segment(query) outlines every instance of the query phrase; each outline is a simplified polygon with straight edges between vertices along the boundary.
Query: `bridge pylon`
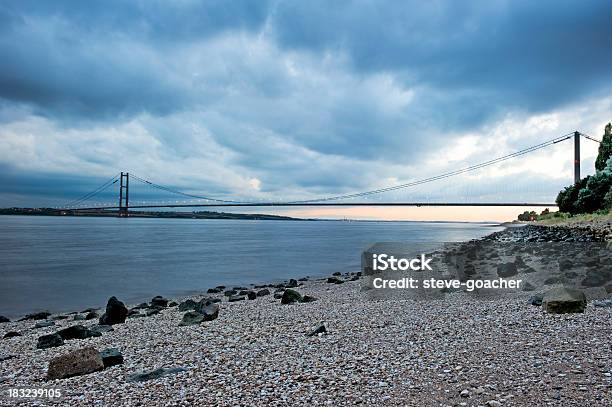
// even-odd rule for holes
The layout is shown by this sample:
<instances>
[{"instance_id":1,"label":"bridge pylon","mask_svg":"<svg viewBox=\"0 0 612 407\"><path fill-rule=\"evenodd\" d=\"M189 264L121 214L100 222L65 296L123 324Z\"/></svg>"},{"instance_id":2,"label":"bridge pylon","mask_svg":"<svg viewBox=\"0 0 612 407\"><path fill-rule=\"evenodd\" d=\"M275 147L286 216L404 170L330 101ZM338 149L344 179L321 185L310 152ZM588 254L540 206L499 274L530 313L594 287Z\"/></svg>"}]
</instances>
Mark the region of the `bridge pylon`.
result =
<instances>
[{"instance_id":1,"label":"bridge pylon","mask_svg":"<svg viewBox=\"0 0 612 407\"><path fill-rule=\"evenodd\" d=\"M129 173L121 172L120 178L119 199L119 204L118 217L128 217L129 199Z\"/></svg>"}]
</instances>

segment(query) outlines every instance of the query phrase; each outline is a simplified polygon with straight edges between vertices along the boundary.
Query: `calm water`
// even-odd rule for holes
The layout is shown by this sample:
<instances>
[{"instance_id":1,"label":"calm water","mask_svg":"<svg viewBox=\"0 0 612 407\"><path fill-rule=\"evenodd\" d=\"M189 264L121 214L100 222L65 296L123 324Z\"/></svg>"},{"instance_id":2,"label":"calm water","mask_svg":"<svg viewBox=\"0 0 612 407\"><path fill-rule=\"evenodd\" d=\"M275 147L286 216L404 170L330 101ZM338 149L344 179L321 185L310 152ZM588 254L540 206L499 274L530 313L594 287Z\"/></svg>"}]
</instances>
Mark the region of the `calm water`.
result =
<instances>
[{"instance_id":1,"label":"calm water","mask_svg":"<svg viewBox=\"0 0 612 407\"><path fill-rule=\"evenodd\" d=\"M476 224L397 222L351 222L333 221L311 222L275 221L147 219L0 216L0 315L13 317L45 309L55 312L81 309L92 306L103 306L109 296L113 295L130 304L159 294L171 297L203 290L212 286L270 282L295 277L328 275L334 272L359 271L361 251L374 242L391 241L459 241L479 237L500 229Z\"/></svg>"}]
</instances>

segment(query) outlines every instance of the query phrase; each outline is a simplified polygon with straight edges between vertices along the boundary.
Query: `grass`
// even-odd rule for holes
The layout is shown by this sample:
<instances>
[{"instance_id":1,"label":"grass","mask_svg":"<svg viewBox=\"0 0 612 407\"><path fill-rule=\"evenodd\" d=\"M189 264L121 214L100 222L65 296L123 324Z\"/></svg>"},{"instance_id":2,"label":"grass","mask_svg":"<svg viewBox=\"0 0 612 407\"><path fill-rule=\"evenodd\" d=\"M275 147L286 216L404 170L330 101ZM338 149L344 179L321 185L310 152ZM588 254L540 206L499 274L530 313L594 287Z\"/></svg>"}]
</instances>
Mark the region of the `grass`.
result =
<instances>
[{"instance_id":1,"label":"grass","mask_svg":"<svg viewBox=\"0 0 612 407\"><path fill-rule=\"evenodd\" d=\"M549 225L564 224L568 224L592 222L599 222L612 221L612 208L607 210L599 211L595 213L589 214L572 215L561 212L554 212L544 215L539 215L537 221L542 224Z\"/></svg>"}]
</instances>

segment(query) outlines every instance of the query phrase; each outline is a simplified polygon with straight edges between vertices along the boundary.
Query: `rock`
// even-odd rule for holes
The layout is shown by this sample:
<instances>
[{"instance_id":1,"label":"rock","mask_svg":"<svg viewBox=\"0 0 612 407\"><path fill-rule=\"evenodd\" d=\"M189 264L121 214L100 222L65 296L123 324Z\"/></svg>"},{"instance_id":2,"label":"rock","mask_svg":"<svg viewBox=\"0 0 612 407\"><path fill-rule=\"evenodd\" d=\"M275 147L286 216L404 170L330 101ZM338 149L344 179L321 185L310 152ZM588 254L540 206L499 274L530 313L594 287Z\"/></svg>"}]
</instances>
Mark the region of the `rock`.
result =
<instances>
[{"instance_id":1,"label":"rock","mask_svg":"<svg viewBox=\"0 0 612 407\"><path fill-rule=\"evenodd\" d=\"M13 331L8 331L3 337L4 339L8 339L10 338L22 336L19 332Z\"/></svg>"},{"instance_id":2,"label":"rock","mask_svg":"<svg viewBox=\"0 0 612 407\"><path fill-rule=\"evenodd\" d=\"M93 335L95 336L100 336L98 335L94 335L97 333L101 334L107 332L113 331L114 329L112 326L108 325L95 325L90 328L90 331L95 334Z\"/></svg>"},{"instance_id":3,"label":"rock","mask_svg":"<svg viewBox=\"0 0 612 407\"><path fill-rule=\"evenodd\" d=\"M211 294L214 293L219 293L223 290L217 287L215 288L209 288L207 291L207 293Z\"/></svg>"},{"instance_id":4,"label":"rock","mask_svg":"<svg viewBox=\"0 0 612 407\"><path fill-rule=\"evenodd\" d=\"M87 348L78 349L50 360L47 375L47 380L53 380L82 375L98 371L104 369L104 364L100 353L92 347L85 347Z\"/></svg>"},{"instance_id":5,"label":"rock","mask_svg":"<svg viewBox=\"0 0 612 407\"><path fill-rule=\"evenodd\" d=\"M104 368L106 368L117 365L123 364L124 360L123 356L118 349L114 348L107 348L100 352L100 356L103 362Z\"/></svg>"},{"instance_id":6,"label":"rock","mask_svg":"<svg viewBox=\"0 0 612 407\"><path fill-rule=\"evenodd\" d=\"M220 286L214 287L219 290L219 292L223 291L226 287L227 286L222 285L218 285Z\"/></svg>"},{"instance_id":7,"label":"rock","mask_svg":"<svg viewBox=\"0 0 612 407\"><path fill-rule=\"evenodd\" d=\"M247 291L247 298L250 300L255 300L257 298L257 294L253 291L249 291L248 293Z\"/></svg>"},{"instance_id":8,"label":"rock","mask_svg":"<svg viewBox=\"0 0 612 407\"><path fill-rule=\"evenodd\" d=\"M288 290L285 290L281 299L281 304L290 304L295 302L299 302L302 300L302 296L297 291L290 289L286 289Z\"/></svg>"},{"instance_id":9,"label":"rock","mask_svg":"<svg viewBox=\"0 0 612 407\"><path fill-rule=\"evenodd\" d=\"M182 320L179 324L179 326L185 326L198 325L204 321L204 315L200 314L199 312L195 311L191 310L193 311L189 311L184 314Z\"/></svg>"},{"instance_id":10,"label":"rock","mask_svg":"<svg viewBox=\"0 0 612 407\"><path fill-rule=\"evenodd\" d=\"M303 277L299 279L298 280L298 281L303 282L307 281L310 279L307 277Z\"/></svg>"},{"instance_id":11,"label":"rock","mask_svg":"<svg viewBox=\"0 0 612 407\"><path fill-rule=\"evenodd\" d=\"M299 284L297 280L291 278L286 286L288 288L293 288L298 287Z\"/></svg>"},{"instance_id":12,"label":"rock","mask_svg":"<svg viewBox=\"0 0 612 407\"><path fill-rule=\"evenodd\" d=\"M234 290L227 290L224 292L224 296L229 297L233 296L238 294L238 291Z\"/></svg>"},{"instance_id":13,"label":"rock","mask_svg":"<svg viewBox=\"0 0 612 407\"><path fill-rule=\"evenodd\" d=\"M275 300L276 299L282 299L284 291L278 291L276 292L275 292L273 296Z\"/></svg>"},{"instance_id":14,"label":"rock","mask_svg":"<svg viewBox=\"0 0 612 407\"><path fill-rule=\"evenodd\" d=\"M38 338L37 349L45 349L60 346L64 344L63 338L57 333L52 334L44 335Z\"/></svg>"},{"instance_id":15,"label":"rock","mask_svg":"<svg viewBox=\"0 0 612 407\"><path fill-rule=\"evenodd\" d=\"M160 368L153 370L136 373L128 376L127 380L130 382L140 382L157 379L164 376L177 373L186 371L186 369L179 367L173 368Z\"/></svg>"},{"instance_id":16,"label":"rock","mask_svg":"<svg viewBox=\"0 0 612 407\"><path fill-rule=\"evenodd\" d=\"M490 400L485 404L489 407L501 407L501 402L494 400Z\"/></svg>"},{"instance_id":17,"label":"rock","mask_svg":"<svg viewBox=\"0 0 612 407\"><path fill-rule=\"evenodd\" d=\"M17 357L16 355L8 354L10 355L0 356L0 362L1 362L12 359Z\"/></svg>"},{"instance_id":18,"label":"rock","mask_svg":"<svg viewBox=\"0 0 612 407\"><path fill-rule=\"evenodd\" d=\"M530 283L529 282L525 282L522 286L521 289L526 292L534 291L536 287Z\"/></svg>"},{"instance_id":19,"label":"rock","mask_svg":"<svg viewBox=\"0 0 612 407\"><path fill-rule=\"evenodd\" d=\"M178 303L174 301L172 301L168 303L168 307L174 307L178 306Z\"/></svg>"},{"instance_id":20,"label":"rock","mask_svg":"<svg viewBox=\"0 0 612 407\"><path fill-rule=\"evenodd\" d=\"M89 320L98 318L99 316L95 311L91 311L85 316L85 320Z\"/></svg>"},{"instance_id":21,"label":"rock","mask_svg":"<svg viewBox=\"0 0 612 407\"><path fill-rule=\"evenodd\" d=\"M160 313L160 310L158 309L150 309L146 310L145 314L147 317L156 315Z\"/></svg>"},{"instance_id":22,"label":"rock","mask_svg":"<svg viewBox=\"0 0 612 407\"><path fill-rule=\"evenodd\" d=\"M28 314L23 318L19 321L32 320L40 320L47 319L52 314L47 311L43 311L36 313Z\"/></svg>"},{"instance_id":23,"label":"rock","mask_svg":"<svg viewBox=\"0 0 612 407\"><path fill-rule=\"evenodd\" d=\"M97 332L92 331L82 325L75 325L61 330L57 332L62 338L64 340L81 339L85 339L90 337L94 337L101 336L101 334Z\"/></svg>"},{"instance_id":24,"label":"rock","mask_svg":"<svg viewBox=\"0 0 612 407\"><path fill-rule=\"evenodd\" d=\"M351 281L358 281L360 278L360 276L355 275L353 276L348 280Z\"/></svg>"},{"instance_id":25,"label":"rock","mask_svg":"<svg viewBox=\"0 0 612 407\"><path fill-rule=\"evenodd\" d=\"M134 309L129 310L127 316L127 318L131 318L135 317L144 316L138 309L132 308Z\"/></svg>"},{"instance_id":26,"label":"rock","mask_svg":"<svg viewBox=\"0 0 612 407\"><path fill-rule=\"evenodd\" d=\"M228 301L231 302L235 302L245 300L246 298L245 296L237 295L233 295L229 297Z\"/></svg>"},{"instance_id":27,"label":"rock","mask_svg":"<svg viewBox=\"0 0 612 407\"><path fill-rule=\"evenodd\" d=\"M612 308L612 300L608 299L604 299L602 300L597 300L593 301L593 305L596 307L608 308Z\"/></svg>"},{"instance_id":28,"label":"rock","mask_svg":"<svg viewBox=\"0 0 612 407\"><path fill-rule=\"evenodd\" d=\"M515 276L518 272L516 263L512 262L508 263L503 263L498 265L497 268L497 275L500 277L505 278Z\"/></svg>"},{"instance_id":29,"label":"rock","mask_svg":"<svg viewBox=\"0 0 612 407\"><path fill-rule=\"evenodd\" d=\"M69 318L69 316L65 315L57 315L52 317L52 320L56 321L57 320L65 320Z\"/></svg>"},{"instance_id":30,"label":"rock","mask_svg":"<svg viewBox=\"0 0 612 407\"><path fill-rule=\"evenodd\" d=\"M73 316L73 320L75 321L79 321L87 319L86 318L85 316L80 314L77 314Z\"/></svg>"},{"instance_id":31,"label":"rock","mask_svg":"<svg viewBox=\"0 0 612 407\"><path fill-rule=\"evenodd\" d=\"M9 318L0 315L0 323L6 323L11 322Z\"/></svg>"},{"instance_id":32,"label":"rock","mask_svg":"<svg viewBox=\"0 0 612 407\"><path fill-rule=\"evenodd\" d=\"M100 325L112 325L120 323L124 323L127 316L128 311L124 304L115 297L113 295L108 301L106 308L106 312L102 316L99 321Z\"/></svg>"},{"instance_id":33,"label":"rock","mask_svg":"<svg viewBox=\"0 0 612 407\"><path fill-rule=\"evenodd\" d=\"M470 396L470 391L466 389L465 389L460 392L460 396L466 398Z\"/></svg>"},{"instance_id":34,"label":"rock","mask_svg":"<svg viewBox=\"0 0 612 407\"><path fill-rule=\"evenodd\" d=\"M327 283L340 284L344 283L344 281L336 277L330 277L327 279Z\"/></svg>"},{"instance_id":35,"label":"rock","mask_svg":"<svg viewBox=\"0 0 612 407\"><path fill-rule=\"evenodd\" d=\"M35 329L43 328L53 326L55 325L55 322L46 320L45 321L41 321L36 323L34 326Z\"/></svg>"},{"instance_id":36,"label":"rock","mask_svg":"<svg viewBox=\"0 0 612 407\"><path fill-rule=\"evenodd\" d=\"M179 304L178 309L180 311L184 311L191 310L195 309L198 303L195 301L191 299L187 299Z\"/></svg>"},{"instance_id":37,"label":"rock","mask_svg":"<svg viewBox=\"0 0 612 407\"><path fill-rule=\"evenodd\" d=\"M532 305L537 306L541 306L542 304L543 298L543 294L533 294L529 299L529 303Z\"/></svg>"},{"instance_id":38,"label":"rock","mask_svg":"<svg viewBox=\"0 0 612 407\"><path fill-rule=\"evenodd\" d=\"M134 309L145 309L149 308L149 304L147 303L141 303L136 306L132 308Z\"/></svg>"},{"instance_id":39,"label":"rock","mask_svg":"<svg viewBox=\"0 0 612 407\"><path fill-rule=\"evenodd\" d=\"M305 303L307 303L317 301L317 298L308 295L304 295L301 300L300 302Z\"/></svg>"},{"instance_id":40,"label":"rock","mask_svg":"<svg viewBox=\"0 0 612 407\"><path fill-rule=\"evenodd\" d=\"M310 336L312 336L320 334L323 334L327 332L326 328L324 324L320 324L312 330L305 335Z\"/></svg>"},{"instance_id":41,"label":"rock","mask_svg":"<svg viewBox=\"0 0 612 407\"><path fill-rule=\"evenodd\" d=\"M556 287L546 292L543 298L542 304L545 310L549 313L554 313L558 314L565 313L580 313L584 312L587 303L585 294L579 290L563 287Z\"/></svg>"},{"instance_id":42,"label":"rock","mask_svg":"<svg viewBox=\"0 0 612 407\"><path fill-rule=\"evenodd\" d=\"M161 307L167 307L169 300L161 296L156 296L152 298L151 303L152 306Z\"/></svg>"},{"instance_id":43,"label":"rock","mask_svg":"<svg viewBox=\"0 0 612 407\"><path fill-rule=\"evenodd\" d=\"M334 276L341 276L341 273L339 272L335 272L331 275Z\"/></svg>"},{"instance_id":44,"label":"rock","mask_svg":"<svg viewBox=\"0 0 612 407\"><path fill-rule=\"evenodd\" d=\"M261 297L263 296L270 295L270 291L266 288L267 289L262 289L257 292L257 297Z\"/></svg>"}]
</instances>

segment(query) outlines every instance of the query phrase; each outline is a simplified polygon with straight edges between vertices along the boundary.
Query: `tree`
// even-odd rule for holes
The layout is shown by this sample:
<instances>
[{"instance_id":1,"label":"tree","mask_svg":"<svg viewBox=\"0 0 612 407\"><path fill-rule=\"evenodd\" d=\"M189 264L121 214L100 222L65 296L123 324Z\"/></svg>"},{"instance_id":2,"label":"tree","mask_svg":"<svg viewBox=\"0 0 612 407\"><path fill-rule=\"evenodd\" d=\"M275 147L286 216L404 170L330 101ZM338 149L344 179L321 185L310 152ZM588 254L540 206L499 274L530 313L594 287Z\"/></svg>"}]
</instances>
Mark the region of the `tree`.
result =
<instances>
[{"instance_id":1,"label":"tree","mask_svg":"<svg viewBox=\"0 0 612 407\"><path fill-rule=\"evenodd\" d=\"M595 163L595 167L597 171L601 171L606 167L606 163L612 155L612 123L608 123L605 127L604 135L598 151L598 155Z\"/></svg>"},{"instance_id":2,"label":"tree","mask_svg":"<svg viewBox=\"0 0 612 407\"><path fill-rule=\"evenodd\" d=\"M590 177L591 176L587 176L575 184L567 187L560 191L556 199L556 202L558 206L560 211L572 214L576 214L579 213L575 205L578 198L578 195L581 189L585 187Z\"/></svg>"}]
</instances>

